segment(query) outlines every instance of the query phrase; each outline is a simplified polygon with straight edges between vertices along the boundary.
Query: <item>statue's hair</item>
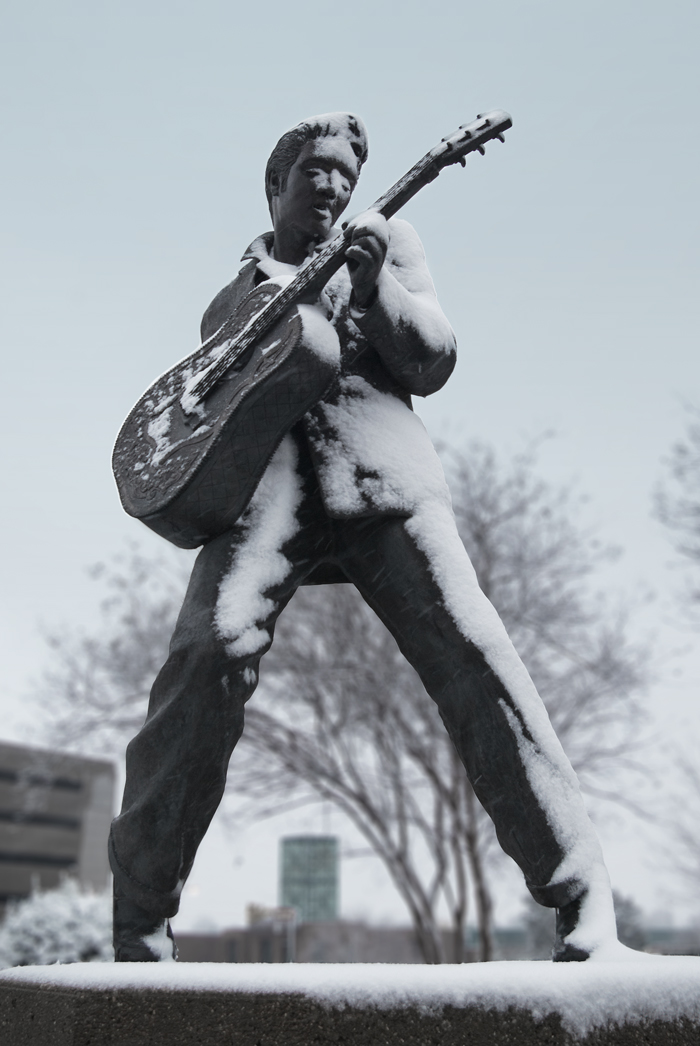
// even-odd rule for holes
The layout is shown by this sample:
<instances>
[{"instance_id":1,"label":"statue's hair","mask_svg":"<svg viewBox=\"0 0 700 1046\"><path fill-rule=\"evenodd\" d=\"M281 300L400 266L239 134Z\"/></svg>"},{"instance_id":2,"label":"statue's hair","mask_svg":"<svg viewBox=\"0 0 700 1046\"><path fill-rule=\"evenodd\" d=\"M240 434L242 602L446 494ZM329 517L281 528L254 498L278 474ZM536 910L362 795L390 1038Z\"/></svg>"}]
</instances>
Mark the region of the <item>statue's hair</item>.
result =
<instances>
[{"instance_id":1,"label":"statue's hair","mask_svg":"<svg viewBox=\"0 0 700 1046\"><path fill-rule=\"evenodd\" d=\"M358 160L358 173L368 156L368 142L366 129L361 119L351 113L331 113L306 119L282 135L273 150L267 162L265 174L265 188L270 210L273 193L272 188L272 180L275 175L279 189L283 191L286 186L289 173L305 144L319 137L341 135L348 140Z\"/></svg>"}]
</instances>

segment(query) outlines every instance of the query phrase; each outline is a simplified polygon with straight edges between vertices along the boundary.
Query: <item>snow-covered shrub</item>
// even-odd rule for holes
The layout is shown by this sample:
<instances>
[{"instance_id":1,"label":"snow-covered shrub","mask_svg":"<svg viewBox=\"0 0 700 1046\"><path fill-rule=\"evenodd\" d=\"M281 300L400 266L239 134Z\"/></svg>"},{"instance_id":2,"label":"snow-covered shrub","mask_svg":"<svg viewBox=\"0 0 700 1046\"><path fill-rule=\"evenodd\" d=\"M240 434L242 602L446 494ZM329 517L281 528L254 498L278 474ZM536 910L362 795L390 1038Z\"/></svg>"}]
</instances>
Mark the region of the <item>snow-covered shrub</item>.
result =
<instances>
[{"instance_id":1,"label":"snow-covered shrub","mask_svg":"<svg viewBox=\"0 0 700 1046\"><path fill-rule=\"evenodd\" d=\"M66 879L57 889L35 893L26 900L11 903L0 927L0 968L19 966L96 961L113 961L111 938L111 898L109 892L95 893L82 890L74 880Z\"/></svg>"}]
</instances>

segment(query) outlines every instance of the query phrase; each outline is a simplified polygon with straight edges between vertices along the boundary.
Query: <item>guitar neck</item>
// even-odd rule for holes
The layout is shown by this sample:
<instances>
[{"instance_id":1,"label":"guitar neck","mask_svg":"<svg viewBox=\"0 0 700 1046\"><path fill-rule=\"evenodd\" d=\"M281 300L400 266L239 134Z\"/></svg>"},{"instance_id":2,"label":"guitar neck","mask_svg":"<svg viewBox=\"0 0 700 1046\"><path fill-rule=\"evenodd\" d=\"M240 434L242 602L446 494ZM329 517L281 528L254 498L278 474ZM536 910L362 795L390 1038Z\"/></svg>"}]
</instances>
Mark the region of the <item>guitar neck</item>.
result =
<instances>
[{"instance_id":1,"label":"guitar neck","mask_svg":"<svg viewBox=\"0 0 700 1046\"><path fill-rule=\"evenodd\" d=\"M287 308L302 297L310 286L317 283L322 287L344 263L347 245L347 235L343 231L327 247L301 269L295 278L281 294L271 302L268 308L272 308L282 296L286 296L284 308ZM440 171L432 153L428 153L368 209L378 212L388 219L398 212L420 189L438 176Z\"/></svg>"},{"instance_id":2,"label":"guitar neck","mask_svg":"<svg viewBox=\"0 0 700 1046\"><path fill-rule=\"evenodd\" d=\"M302 299L311 285L317 285L321 289L344 264L348 238L341 232L333 241L301 269L291 282L235 337L213 366L208 369L191 389L189 396L199 400L210 391L243 352L268 331L282 316L287 310ZM425 156L374 203L370 209L380 212L387 219L394 215L425 185L436 178L440 172L431 153ZM213 346L225 339L228 320L209 339Z\"/></svg>"},{"instance_id":3,"label":"guitar neck","mask_svg":"<svg viewBox=\"0 0 700 1046\"><path fill-rule=\"evenodd\" d=\"M292 281L277 294L239 333L232 336L224 352L192 385L183 398L183 406L192 407L208 393L240 356L275 324L288 309L302 300L312 286L320 291L344 262L349 238L343 231L299 271ZM484 152L484 143L494 138L502 139L503 132L511 126L510 116L500 110L496 110L459 129L453 136L443 139L441 144L423 157L370 207L388 219L398 212L418 191L437 177L444 166L456 162L464 163L464 155L473 151ZM201 351L221 345L235 328L235 320L232 316L200 347Z\"/></svg>"}]
</instances>

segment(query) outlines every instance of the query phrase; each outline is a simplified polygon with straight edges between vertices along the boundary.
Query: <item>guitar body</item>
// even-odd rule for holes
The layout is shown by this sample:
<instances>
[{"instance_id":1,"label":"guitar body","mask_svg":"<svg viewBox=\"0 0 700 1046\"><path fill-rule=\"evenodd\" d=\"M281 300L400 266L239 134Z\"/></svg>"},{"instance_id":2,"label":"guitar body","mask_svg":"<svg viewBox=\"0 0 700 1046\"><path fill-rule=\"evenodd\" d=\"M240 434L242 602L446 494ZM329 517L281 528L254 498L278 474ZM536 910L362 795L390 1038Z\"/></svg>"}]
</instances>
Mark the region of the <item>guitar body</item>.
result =
<instances>
[{"instance_id":1,"label":"guitar body","mask_svg":"<svg viewBox=\"0 0 700 1046\"><path fill-rule=\"evenodd\" d=\"M117 438L113 454L113 468L122 504L127 512L179 547L194 548L230 528L246 507L272 455L286 433L324 395L338 374L340 350L336 331L318 308L308 305L295 305L247 351L192 411L184 412L180 401L195 377L207 369L226 349L233 337L280 292L278 283L267 281L247 295L226 326L226 341L213 347L210 342L177 364L154 383L129 414Z\"/></svg>"}]
</instances>

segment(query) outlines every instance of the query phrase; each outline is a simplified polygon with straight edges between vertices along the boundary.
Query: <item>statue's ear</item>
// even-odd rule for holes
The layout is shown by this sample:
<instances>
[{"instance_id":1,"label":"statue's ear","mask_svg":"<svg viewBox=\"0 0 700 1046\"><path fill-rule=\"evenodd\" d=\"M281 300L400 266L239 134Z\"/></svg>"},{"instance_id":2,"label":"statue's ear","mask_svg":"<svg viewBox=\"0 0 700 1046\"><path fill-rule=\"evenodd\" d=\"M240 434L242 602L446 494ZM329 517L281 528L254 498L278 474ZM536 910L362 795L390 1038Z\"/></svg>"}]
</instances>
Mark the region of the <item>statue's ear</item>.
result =
<instances>
[{"instance_id":1,"label":"statue's ear","mask_svg":"<svg viewBox=\"0 0 700 1046\"><path fill-rule=\"evenodd\" d=\"M280 181L278 171L271 171L268 177L268 185L272 196L276 196L279 195L280 189Z\"/></svg>"}]
</instances>

